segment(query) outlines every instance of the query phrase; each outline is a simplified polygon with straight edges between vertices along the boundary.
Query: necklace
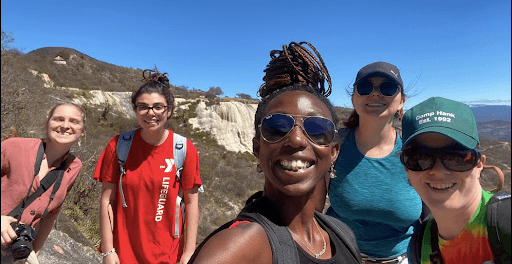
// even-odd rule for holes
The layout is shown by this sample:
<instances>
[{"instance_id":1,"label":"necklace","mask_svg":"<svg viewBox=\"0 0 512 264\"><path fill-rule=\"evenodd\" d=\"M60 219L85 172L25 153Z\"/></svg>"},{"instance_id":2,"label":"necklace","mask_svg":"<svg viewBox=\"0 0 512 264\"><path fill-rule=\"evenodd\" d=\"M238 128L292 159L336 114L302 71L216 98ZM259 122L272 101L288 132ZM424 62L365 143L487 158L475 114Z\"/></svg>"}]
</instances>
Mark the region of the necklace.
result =
<instances>
[{"instance_id":1,"label":"necklace","mask_svg":"<svg viewBox=\"0 0 512 264\"><path fill-rule=\"evenodd\" d=\"M316 226L322 237L323 241L323 248L320 253L317 254L310 249L302 240L299 236L297 236L292 232L291 231L287 226L287 228L292 235L292 236L296 236L299 240L309 251L315 255L315 258L317 258L325 253L326 249L326 243L325 239L317 222L314 219L314 222Z\"/></svg>"}]
</instances>

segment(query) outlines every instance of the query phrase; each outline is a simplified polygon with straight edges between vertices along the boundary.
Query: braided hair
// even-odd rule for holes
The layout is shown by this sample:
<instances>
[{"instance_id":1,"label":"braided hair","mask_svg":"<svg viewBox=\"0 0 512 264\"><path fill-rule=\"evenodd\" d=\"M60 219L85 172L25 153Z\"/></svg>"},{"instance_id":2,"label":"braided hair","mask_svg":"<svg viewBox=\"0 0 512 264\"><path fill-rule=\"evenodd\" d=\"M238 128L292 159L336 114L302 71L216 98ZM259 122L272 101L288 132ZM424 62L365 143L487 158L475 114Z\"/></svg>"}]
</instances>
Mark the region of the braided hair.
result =
<instances>
[{"instance_id":1,"label":"braided hair","mask_svg":"<svg viewBox=\"0 0 512 264\"><path fill-rule=\"evenodd\" d=\"M327 98L331 93L331 89L332 85L330 76L321 56L314 46L307 42L292 42L287 46L283 44L283 50L272 50L270 53L271 60L264 71L266 75L262 78L265 83L260 86L258 93L263 98L271 94L274 90L295 84L300 84L304 86L309 86L317 88ZM314 54L303 45L304 43L313 50ZM326 80L328 84L327 91L324 84Z\"/></svg>"},{"instance_id":2,"label":"braided hair","mask_svg":"<svg viewBox=\"0 0 512 264\"><path fill-rule=\"evenodd\" d=\"M140 81L144 83L136 90L132 93L131 100L134 111L136 108L136 100L140 95L148 93L157 93L161 95L165 98L167 104L171 112L168 119L171 117L174 110L174 98L173 94L169 91L170 85L169 80L166 73L160 73L156 67L153 69L147 69L143 71L143 79Z\"/></svg>"},{"instance_id":3,"label":"braided hair","mask_svg":"<svg viewBox=\"0 0 512 264\"><path fill-rule=\"evenodd\" d=\"M329 73L320 55L314 46L307 42L292 42L287 46L283 44L283 50L272 50L270 53L271 60L264 71L265 75L263 78L264 84L261 85L258 92L262 99L259 103L255 116L254 126L255 128L255 137L259 137L259 131L258 127L266 112L266 108L271 101L281 94L290 91L302 91L307 92L313 95L326 105L330 112L334 123L338 124L338 117L331 102L326 98L330 95L332 85ZM304 46L302 44L309 46L314 52L314 54ZM326 91L324 84L325 80L329 84Z\"/></svg>"}]
</instances>

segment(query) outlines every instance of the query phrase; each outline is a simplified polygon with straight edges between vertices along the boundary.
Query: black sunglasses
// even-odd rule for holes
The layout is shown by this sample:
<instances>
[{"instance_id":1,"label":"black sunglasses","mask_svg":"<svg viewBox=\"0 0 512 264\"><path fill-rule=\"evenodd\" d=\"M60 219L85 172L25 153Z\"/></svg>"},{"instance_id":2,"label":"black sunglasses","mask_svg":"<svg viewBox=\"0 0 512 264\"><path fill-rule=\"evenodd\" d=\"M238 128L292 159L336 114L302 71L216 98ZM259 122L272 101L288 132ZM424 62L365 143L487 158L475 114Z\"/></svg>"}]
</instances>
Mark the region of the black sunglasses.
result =
<instances>
[{"instance_id":1,"label":"black sunglasses","mask_svg":"<svg viewBox=\"0 0 512 264\"><path fill-rule=\"evenodd\" d=\"M379 87L379 93L383 95L384 96L390 97L395 95L398 91L400 86L396 83L391 81L387 81L382 83L379 85L375 85L373 84L367 79L356 85L355 86L357 93L362 96L366 96L370 95L373 91L375 87Z\"/></svg>"},{"instance_id":2,"label":"black sunglasses","mask_svg":"<svg viewBox=\"0 0 512 264\"><path fill-rule=\"evenodd\" d=\"M435 148L417 147L412 147L403 150L400 155L401 163L408 169L412 171L423 171L431 169L435 162L436 157L440 157L441 162L446 169L451 171L462 172L468 171L474 168L481 160L482 152L477 149L465 149L445 148L433 149Z\"/></svg>"},{"instance_id":3,"label":"black sunglasses","mask_svg":"<svg viewBox=\"0 0 512 264\"><path fill-rule=\"evenodd\" d=\"M266 142L275 143L285 138L295 125L299 126L313 143L323 146L330 144L334 139L336 133L335 124L330 120L326 118L317 116L294 116L302 118L302 126L298 125L294 117L290 115L278 113L268 115L263 118L259 127L261 135Z\"/></svg>"}]
</instances>

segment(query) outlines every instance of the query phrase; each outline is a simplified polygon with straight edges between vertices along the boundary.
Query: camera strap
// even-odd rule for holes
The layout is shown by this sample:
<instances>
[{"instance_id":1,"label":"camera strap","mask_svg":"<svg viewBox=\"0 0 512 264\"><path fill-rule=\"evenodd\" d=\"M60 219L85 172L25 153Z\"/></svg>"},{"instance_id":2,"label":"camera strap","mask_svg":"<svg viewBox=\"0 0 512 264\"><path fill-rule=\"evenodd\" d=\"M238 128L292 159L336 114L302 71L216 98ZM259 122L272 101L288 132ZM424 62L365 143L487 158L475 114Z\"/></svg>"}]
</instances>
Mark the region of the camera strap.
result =
<instances>
[{"instance_id":1,"label":"camera strap","mask_svg":"<svg viewBox=\"0 0 512 264\"><path fill-rule=\"evenodd\" d=\"M28 206L45 192L55 182L50 199L49 203L54 199L55 194L59 188L63 177L62 176L69 162L75 158L73 154L69 154L68 158L60 163L59 167L51 171L41 180L39 188L33 194L29 196L30 192L32 188L35 177L39 174L40 167L44 156L44 152L46 145L43 141L39 147L36 159L34 170L34 177L29 188L25 199L15 208L7 215L14 217L19 221L24 210ZM47 213L48 205L43 216Z\"/></svg>"}]
</instances>

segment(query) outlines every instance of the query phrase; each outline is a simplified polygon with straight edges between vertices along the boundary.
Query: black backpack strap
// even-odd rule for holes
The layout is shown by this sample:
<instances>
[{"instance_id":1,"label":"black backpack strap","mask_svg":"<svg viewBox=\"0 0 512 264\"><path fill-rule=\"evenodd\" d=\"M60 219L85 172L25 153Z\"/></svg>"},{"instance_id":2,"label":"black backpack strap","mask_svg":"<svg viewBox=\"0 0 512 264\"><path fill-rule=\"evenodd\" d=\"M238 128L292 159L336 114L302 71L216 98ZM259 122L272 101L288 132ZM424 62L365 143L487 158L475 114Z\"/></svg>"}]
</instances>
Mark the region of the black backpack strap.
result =
<instances>
[{"instance_id":1,"label":"black backpack strap","mask_svg":"<svg viewBox=\"0 0 512 264\"><path fill-rule=\"evenodd\" d=\"M34 167L34 177L28 191L26 198L15 208L7 215L17 218L20 217L25 207L26 207L42 194L45 190L46 191L56 178L49 183L46 183L50 180L45 181L46 177L41 181L41 185L39 189L29 197L30 192L32 188L33 181L38 174L39 173L41 164L44 157L45 143L41 142L39 146Z\"/></svg>"},{"instance_id":2,"label":"black backpack strap","mask_svg":"<svg viewBox=\"0 0 512 264\"><path fill-rule=\"evenodd\" d=\"M207 236L195 250L188 263L193 263L197 257L198 254L209 239L221 231L230 227L235 221L236 220L231 220L220 227Z\"/></svg>"},{"instance_id":3,"label":"black backpack strap","mask_svg":"<svg viewBox=\"0 0 512 264\"><path fill-rule=\"evenodd\" d=\"M421 253L423 242L423 237L427 224L433 219L433 215L431 213L425 217L420 217L414 226L414 232L409 243L407 253L408 251L408 257L409 264L421 264Z\"/></svg>"},{"instance_id":4,"label":"black backpack strap","mask_svg":"<svg viewBox=\"0 0 512 264\"><path fill-rule=\"evenodd\" d=\"M431 243L432 251L430 254L430 260L432 264L442 264L444 263L439 246L438 233L438 229L437 224L435 220L434 219L431 228Z\"/></svg>"},{"instance_id":5,"label":"black backpack strap","mask_svg":"<svg viewBox=\"0 0 512 264\"><path fill-rule=\"evenodd\" d=\"M265 217L257 213L241 212L238 219L247 220L251 222L257 223L262 226L266 233L271 247L273 263L276 264L287 264L298 263L298 252L296 247L293 242L294 241L287 229L286 226L280 226L276 225L270 221Z\"/></svg>"},{"instance_id":6,"label":"black backpack strap","mask_svg":"<svg viewBox=\"0 0 512 264\"><path fill-rule=\"evenodd\" d=\"M40 183L40 187L31 195L27 198L9 213L8 215L14 217L20 217L24 210L28 206L45 192L53 185L52 192L50 196L49 204L55 196L55 194L60 187L62 180L64 172L69 164L73 161L75 157L73 154L69 153L68 158L60 163L59 167L51 171L42 179ZM38 175L39 167L36 171L34 178ZM42 217L47 213L47 207L45 211ZM29 193L32 188L32 184L29 189ZM37 160L39 160L39 151ZM39 166L40 168L40 161ZM44 155L44 149L43 152Z\"/></svg>"},{"instance_id":7,"label":"black backpack strap","mask_svg":"<svg viewBox=\"0 0 512 264\"><path fill-rule=\"evenodd\" d=\"M248 204L240 213L235 220L247 220L261 225L265 231L269 240L272 252L273 264L294 264L299 263L298 251L294 241L286 225L278 218L278 214L271 202L265 197L257 197L261 196L262 192L258 192L250 197L248 200Z\"/></svg>"},{"instance_id":8,"label":"black backpack strap","mask_svg":"<svg viewBox=\"0 0 512 264\"><path fill-rule=\"evenodd\" d=\"M361 253L358 246L355 235L354 234L350 227L338 219L315 211L315 216L323 223L335 233L341 240L344 245L348 248L352 255L355 263L361 263Z\"/></svg>"},{"instance_id":9,"label":"black backpack strap","mask_svg":"<svg viewBox=\"0 0 512 264\"><path fill-rule=\"evenodd\" d=\"M201 249L208 240L216 234L225 229L229 228L234 222L244 220L260 224L264 229L268 237L272 252L273 264L294 264L299 263L298 252L292 238L285 225L277 225L255 210L260 210L263 208L268 206L268 202L267 198L261 199L262 192L261 191L252 195L246 202L246 206L235 219L224 224L209 235L203 241L197 248L188 263L193 263Z\"/></svg>"},{"instance_id":10,"label":"black backpack strap","mask_svg":"<svg viewBox=\"0 0 512 264\"><path fill-rule=\"evenodd\" d=\"M487 226L489 241L495 259L495 263L511 263L511 197L510 193L502 192L496 192L489 201L487 208Z\"/></svg>"}]
</instances>

